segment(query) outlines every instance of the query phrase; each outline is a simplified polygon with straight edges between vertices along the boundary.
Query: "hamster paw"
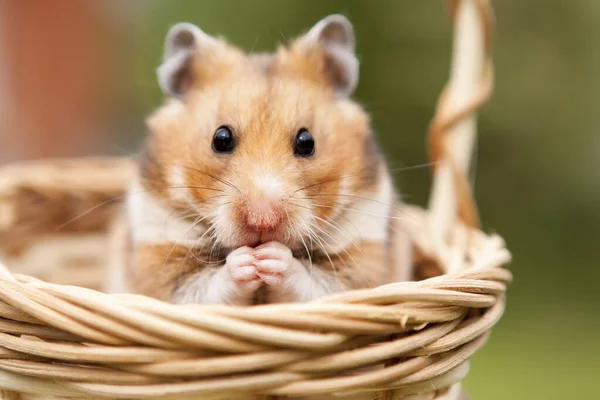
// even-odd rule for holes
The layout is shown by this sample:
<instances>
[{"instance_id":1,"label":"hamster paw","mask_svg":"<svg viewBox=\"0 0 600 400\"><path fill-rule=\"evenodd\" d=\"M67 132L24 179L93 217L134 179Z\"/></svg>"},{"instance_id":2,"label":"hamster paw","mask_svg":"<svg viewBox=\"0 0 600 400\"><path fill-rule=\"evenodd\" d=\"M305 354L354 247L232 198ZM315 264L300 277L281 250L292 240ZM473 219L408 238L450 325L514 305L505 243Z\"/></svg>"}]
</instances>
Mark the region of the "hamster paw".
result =
<instances>
[{"instance_id":1,"label":"hamster paw","mask_svg":"<svg viewBox=\"0 0 600 400\"><path fill-rule=\"evenodd\" d=\"M254 264L256 268L256 273L264 283L270 286L277 286L281 285L283 281L289 273L294 261L292 251L286 246L278 242L268 242L255 248L253 255L255 259Z\"/></svg>"},{"instance_id":2,"label":"hamster paw","mask_svg":"<svg viewBox=\"0 0 600 400\"><path fill-rule=\"evenodd\" d=\"M261 286L262 282L261 277L257 274L257 270L254 265L255 261L253 254L254 249L246 246L244 246L233 251L227 256L225 265L231 279L241 294L245 295L249 295L253 293Z\"/></svg>"}]
</instances>

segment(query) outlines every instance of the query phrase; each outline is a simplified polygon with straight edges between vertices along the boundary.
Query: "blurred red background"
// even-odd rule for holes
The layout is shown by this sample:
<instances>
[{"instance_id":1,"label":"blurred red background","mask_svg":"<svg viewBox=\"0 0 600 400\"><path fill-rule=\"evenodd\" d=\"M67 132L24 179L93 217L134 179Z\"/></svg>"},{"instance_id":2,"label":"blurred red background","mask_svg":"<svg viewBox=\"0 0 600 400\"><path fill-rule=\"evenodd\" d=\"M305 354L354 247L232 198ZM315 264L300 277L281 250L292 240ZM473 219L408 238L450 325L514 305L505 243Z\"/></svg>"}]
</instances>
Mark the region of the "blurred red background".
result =
<instances>
[{"instance_id":1,"label":"blurred red background","mask_svg":"<svg viewBox=\"0 0 600 400\"><path fill-rule=\"evenodd\" d=\"M19 0L0 2L0 112L0 161L5 162L9 160L89 154L104 147L102 142L107 136L99 133L105 130L102 116L106 99L104 88L108 76L106 66L110 42L106 39L111 36L114 24L110 23L110 8L102 1L70 0Z\"/></svg>"}]
</instances>

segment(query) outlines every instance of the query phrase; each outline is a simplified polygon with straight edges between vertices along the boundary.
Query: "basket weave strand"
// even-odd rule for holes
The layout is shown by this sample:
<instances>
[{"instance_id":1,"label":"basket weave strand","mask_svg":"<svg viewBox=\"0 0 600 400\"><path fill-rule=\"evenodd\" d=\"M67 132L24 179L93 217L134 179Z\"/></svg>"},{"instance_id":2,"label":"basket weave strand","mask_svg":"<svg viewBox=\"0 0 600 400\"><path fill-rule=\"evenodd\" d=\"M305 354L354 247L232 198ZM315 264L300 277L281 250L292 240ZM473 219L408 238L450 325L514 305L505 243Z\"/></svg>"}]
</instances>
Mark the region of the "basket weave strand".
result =
<instances>
[{"instance_id":1,"label":"basket weave strand","mask_svg":"<svg viewBox=\"0 0 600 400\"><path fill-rule=\"evenodd\" d=\"M450 8L454 23L454 46L450 78L439 98L435 115L428 130L428 148L434 168L434 177L430 201L430 211L429 232L433 239L430 254L436 257L439 264L444 259L441 248L446 241L449 231L458 217L466 226L479 227L479 218L468 177L474 144L476 140L476 111L490 98L493 88L492 35L492 13L489 0L451 0ZM439 272L456 271L446 268Z\"/></svg>"},{"instance_id":2,"label":"basket weave strand","mask_svg":"<svg viewBox=\"0 0 600 400\"><path fill-rule=\"evenodd\" d=\"M252 390L265 394L306 395L364 389L377 390L401 387L404 393L422 382L443 378L483 344L486 334L500 317L504 308L503 293L511 275L502 269L484 267L420 282L395 283L375 289L344 293L305 304L268 305L242 309L221 306L189 305L176 306L134 295L111 296L87 289L51 284L28 278L14 282L0 281L3 306L1 316L5 317L43 306L56 313L44 312L19 325L11 327L1 327L0 346L11 351L3 355L0 364L1 370L42 380L28 389L39 387L46 379L59 378L54 384L65 396L75 391L80 395L93 395L141 398L154 397L163 392L173 396L218 396L225 389L231 396L235 385L246 385L251 374L252 386L243 386L243 391ZM81 331L79 326L62 318L90 323L89 310L109 321L120 321L121 324L96 324L88 331ZM45 331L36 332L43 342L10 334L18 328L43 327ZM406 360L387 368L359 372L362 368L396 359ZM509 255L498 240L495 247L486 246L508 261ZM169 343L168 348L147 348L147 342L154 340ZM465 319L469 309L486 309L481 316ZM294 323L273 320L272 315L288 315ZM121 323L140 335L123 334ZM345 322L322 327L330 319ZM98 343L92 347L82 346L80 342ZM186 382L172 382L173 378L185 378ZM120 347L111 346L113 341L120 341ZM96 340L101 334L108 343ZM213 335L206 341L203 334ZM12 351L23 356L14 358ZM401 335L390 340L392 334ZM56 362L48 367L48 360ZM59 332L63 336L56 342Z\"/></svg>"},{"instance_id":3,"label":"basket weave strand","mask_svg":"<svg viewBox=\"0 0 600 400\"><path fill-rule=\"evenodd\" d=\"M0 169L0 252L6 266L0 264L0 388L3 399L23 399L30 395L76 398L169 399L209 399L305 397L320 399L346 395L348 399L402 398L458 400L460 383L469 370L469 358L484 345L504 311L506 287L512 277L504 267L511 258L501 237L480 232L473 197L466 177L475 127L475 112L491 94L491 12L487 0L451 1L455 30L455 65L471 64L472 70L481 70L481 75L451 77L429 130L429 142L435 173L430 213L413 206L401 205L408 218L405 227L414 248L416 267L446 273L420 281L391 283L377 288L344 292L307 303L236 307L217 305L174 305L137 295L108 295L100 292L104 266L113 262L117 218L128 180L135 172L135 165L128 159L99 159L53 160L13 165ZM466 43L468 35L481 35L481 40Z\"/></svg>"}]
</instances>

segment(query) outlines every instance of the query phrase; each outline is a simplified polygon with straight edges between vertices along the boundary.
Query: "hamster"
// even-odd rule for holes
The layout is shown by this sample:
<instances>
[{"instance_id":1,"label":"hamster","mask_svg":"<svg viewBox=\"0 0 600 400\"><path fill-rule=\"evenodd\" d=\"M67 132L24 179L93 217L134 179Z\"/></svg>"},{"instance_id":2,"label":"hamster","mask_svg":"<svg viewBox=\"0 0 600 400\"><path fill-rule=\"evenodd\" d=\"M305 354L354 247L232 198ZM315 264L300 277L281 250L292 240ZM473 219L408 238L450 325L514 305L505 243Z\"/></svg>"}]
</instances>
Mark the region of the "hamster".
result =
<instances>
[{"instance_id":1,"label":"hamster","mask_svg":"<svg viewBox=\"0 0 600 400\"><path fill-rule=\"evenodd\" d=\"M128 192L126 205L129 243L127 261L121 273L125 290L176 303L211 303L246 305L260 303L309 301L336 292L378 286L408 275L406 263L398 260L408 247L398 245L398 196L385 160L377 144L366 111L350 97L357 84L359 67L352 24L342 15L331 15L318 22L309 32L269 54L247 54L220 38L213 38L191 23L180 23L171 28L166 38L163 64L157 69L158 81L168 100L147 119L149 134L139 157L139 173Z\"/></svg>"}]
</instances>

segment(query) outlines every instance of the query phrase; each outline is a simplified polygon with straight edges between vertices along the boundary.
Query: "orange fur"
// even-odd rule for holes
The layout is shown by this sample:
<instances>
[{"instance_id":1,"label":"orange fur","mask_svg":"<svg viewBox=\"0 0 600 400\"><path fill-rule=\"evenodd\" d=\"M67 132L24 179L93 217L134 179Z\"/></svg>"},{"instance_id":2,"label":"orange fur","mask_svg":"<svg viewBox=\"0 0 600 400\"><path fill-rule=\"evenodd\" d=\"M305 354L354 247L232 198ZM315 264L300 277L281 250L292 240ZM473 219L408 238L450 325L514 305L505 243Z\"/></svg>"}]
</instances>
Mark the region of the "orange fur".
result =
<instances>
[{"instance_id":1,"label":"orange fur","mask_svg":"<svg viewBox=\"0 0 600 400\"><path fill-rule=\"evenodd\" d=\"M181 280L200 267L191 255L189 249L179 246L167 244L155 245L139 244L133 249L131 263L136 267L128 269L128 273L129 289L136 293L168 301L174 289Z\"/></svg>"},{"instance_id":2,"label":"orange fur","mask_svg":"<svg viewBox=\"0 0 600 400\"><path fill-rule=\"evenodd\" d=\"M379 286L390 281L390 271L387 258L388 248L380 242L364 241L358 241L342 251L335 254L328 254L329 258L321 254L312 261L319 265L329 273L333 278L342 282L345 287L354 289L374 287Z\"/></svg>"}]
</instances>

